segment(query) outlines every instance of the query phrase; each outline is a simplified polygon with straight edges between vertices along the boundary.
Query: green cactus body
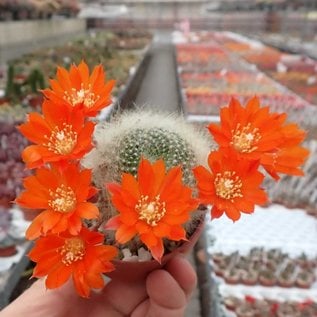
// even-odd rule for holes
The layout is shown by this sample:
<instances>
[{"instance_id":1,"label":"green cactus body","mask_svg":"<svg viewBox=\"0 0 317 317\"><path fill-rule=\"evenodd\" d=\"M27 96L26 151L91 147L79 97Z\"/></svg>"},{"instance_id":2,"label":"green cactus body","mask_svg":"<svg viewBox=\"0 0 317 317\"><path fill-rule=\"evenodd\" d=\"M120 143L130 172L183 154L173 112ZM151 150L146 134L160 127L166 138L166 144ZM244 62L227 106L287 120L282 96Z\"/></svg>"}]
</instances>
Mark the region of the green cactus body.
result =
<instances>
[{"instance_id":1,"label":"green cactus body","mask_svg":"<svg viewBox=\"0 0 317 317\"><path fill-rule=\"evenodd\" d=\"M191 170L196 162L194 152L190 148L186 141L182 139L179 135L174 132L169 131L162 128L153 127L152 129L137 129L124 136L118 145L119 154L117 163L116 161L118 171L132 174L136 176L141 156L151 161L152 163L162 158L168 170L173 167L180 165L183 171L183 179L185 183L190 184L192 183L192 175Z\"/></svg>"},{"instance_id":2,"label":"green cactus body","mask_svg":"<svg viewBox=\"0 0 317 317\"><path fill-rule=\"evenodd\" d=\"M7 72L7 81L5 93L6 97L9 98L13 96L14 94L14 67L13 65L9 65Z\"/></svg>"},{"instance_id":3,"label":"green cactus body","mask_svg":"<svg viewBox=\"0 0 317 317\"><path fill-rule=\"evenodd\" d=\"M45 87L45 82L43 73L39 70L38 69L34 69L30 74L27 80L27 81L30 86L30 88L33 93L37 93L39 90L40 89L44 89Z\"/></svg>"},{"instance_id":4,"label":"green cactus body","mask_svg":"<svg viewBox=\"0 0 317 317\"><path fill-rule=\"evenodd\" d=\"M195 188L194 175L193 177L192 168L197 165L204 165L208 162L205 161L211 146L208 135L186 123L182 117L157 113L149 111L141 110L137 111L120 114L109 122L104 122L99 124L96 129L94 135L96 145L94 150L86 156L82 163L85 168L91 168L93 171L93 179L95 186L101 189L99 193L99 208L105 220L117 213L115 209L108 204L109 200L109 194L105 187L106 183L121 182L123 173L129 173L136 177L140 160L143 157L153 163L160 159L164 161L167 170L179 165L182 169L183 175L183 182L188 186Z\"/></svg>"}]
</instances>

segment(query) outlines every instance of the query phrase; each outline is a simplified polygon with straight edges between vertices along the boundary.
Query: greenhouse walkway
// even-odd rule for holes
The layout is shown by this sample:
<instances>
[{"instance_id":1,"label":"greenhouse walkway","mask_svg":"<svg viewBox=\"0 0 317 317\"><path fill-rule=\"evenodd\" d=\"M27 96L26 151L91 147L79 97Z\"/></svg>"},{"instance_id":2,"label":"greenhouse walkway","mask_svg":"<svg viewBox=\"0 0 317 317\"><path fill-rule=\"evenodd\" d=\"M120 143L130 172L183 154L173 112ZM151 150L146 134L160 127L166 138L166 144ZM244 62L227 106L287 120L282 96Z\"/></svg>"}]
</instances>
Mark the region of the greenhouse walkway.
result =
<instances>
[{"instance_id":1,"label":"greenhouse walkway","mask_svg":"<svg viewBox=\"0 0 317 317\"><path fill-rule=\"evenodd\" d=\"M174 50L170 33L162 31L158 31L155 35L149 54L150 54L150 62L146 72L140 85L140 89L135 101L137 105L141 106L145 105L147 108L154 109L159 109L168 112L180 112L179 103L177 77L174 56Z\"/></svg>"},{"instance_id":2,"label":"greenhouse walkway","mask_svg":"<svg viewBox=\"0 0 317 317\"><path fill-rule=\"evenodd\" d=\"M177 76L175 64L174 50L170 33L162 31L158 31L155 35L151 49L150 48L151 59L144 77L142 81L135 101L136 105L143 106L149 109L155 109L170 113L176 113L181 111L178 90ZM186 311L185 317L197 317L201 316L201 312L199 296L199 287L197 286ZM195 268L195 264L193 254L190 254L189 260Z\"/></svg>"}]
</instances>

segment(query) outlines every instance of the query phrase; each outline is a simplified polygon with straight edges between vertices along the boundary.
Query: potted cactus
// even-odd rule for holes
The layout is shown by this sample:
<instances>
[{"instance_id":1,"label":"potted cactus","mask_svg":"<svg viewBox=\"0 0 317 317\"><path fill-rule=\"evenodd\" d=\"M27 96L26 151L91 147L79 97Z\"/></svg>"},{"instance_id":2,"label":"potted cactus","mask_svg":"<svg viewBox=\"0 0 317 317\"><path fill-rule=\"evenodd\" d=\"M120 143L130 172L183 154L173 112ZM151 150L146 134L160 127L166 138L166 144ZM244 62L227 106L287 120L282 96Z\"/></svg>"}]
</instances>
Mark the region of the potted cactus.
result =
<instances>
[{"instance_id":1,"label":"potted cactus","mask_svg":"<svg viewBox=\"0 0 317 317\"><path fill-rule=\"evenodd\" d=\"M228 296L224 298L224 303L225 307L229 310L233 311L237 310L235 309L240 306L242 302L241 299L238 298L234 296Z\"/></svg>"},{"instance_id":2,"label":"potted cactus","mask_svg":"<svg viewBox=\"0 0 317 317\"><path fill-rule=\"evenodd\" d=\"M275 274L275 271L268 269L263 269L259 274L259 281L261 285L271 287L275 285L277 281Z\"/></svg>"},{"instance_id":3,"label":"potted cactus","mask_svg":"<svg viewBox=\"0 0 317 317\"><path fill-rule=\"evenodd\" d=\"M251 270L245 271L243 271L242 278L242 283L246 285L252 286L257 284L258 282L258 278L259 274L256 270L252 269Z\"/></svg>"},{"instance_id":4,"label":"potted cactus","mask_svg":"<svg viewBox=\"0 0 317 317\"><path fill-rule=\"evenodd\" d=\"M296 279L296 286L300 287L301 288L310 288L312 285L315 279L315 276L313 271L310 271L306 269L303 269L297 274Z\"/></svg>"},{"instance_id":5,"label":"potted cactus","mask_svg":"<svg viewBox=\"0 0 317 317\"><path fill-rule=\"evenodd\" d=\"M29 255L36 264L33 276L40 277L47 276L46 283L47 288L56 288L72 278L79 296L88 297L92 289L104 287L104 281L101 275L106 274L113 278L128 281L142 277L152 270L163 265L168 258L191 247L200 234L204 220L205 209L198 206L211 205L211 218L218 218L225 215L234 221L238 221L242 213L251 214L256 204L267 203L267 195L261 186L264 176L260 171L260 166L264 167L271 176L277 179L279 173L301 174L299 167L307 157L308 151L298 145L306 134L295 125L285 124L286 114L270 113L269 108L261 108L258 98L253 97L244 108L235 98L221 112L221 125L210 124L208 128L210 135L197 131L184 122L183 118L141 111L134 111L120 115L108 123L96 123L96 117L101 109L111 104L110 93L114 85L114 81L105 82L105 74L100 64L90 73L87 65L82 61L78 66L72 65L69 71L59 66L56 80L50 80L51 88L43 91L46 98L42 105L42 114L30 113L27 121L18 128L33 144L23 150L22 157L28 169L35 169L35 175L24 179L24 190L15 201L23 207L43 210L31 223L26 233L27 238L36 242ZM233 269L227 272L226 278L235 283L240 280L240 271ZM218 145L217 149L211 148L211 134ZM291 155L295 158L284 167L285 158Z\"/></svg>"},{"instance_id":6,"label":"potted cactus","mask_svg":"<svg viewBox=\"0 0 317 317\"><path fill-rule=\"evenodd\" d=\"M254 309L253 304L252 304L248 302L244 302L239 306L237 308L235 312L236 312L237 317L254 317Z\"/></svg>"}]
</instances>

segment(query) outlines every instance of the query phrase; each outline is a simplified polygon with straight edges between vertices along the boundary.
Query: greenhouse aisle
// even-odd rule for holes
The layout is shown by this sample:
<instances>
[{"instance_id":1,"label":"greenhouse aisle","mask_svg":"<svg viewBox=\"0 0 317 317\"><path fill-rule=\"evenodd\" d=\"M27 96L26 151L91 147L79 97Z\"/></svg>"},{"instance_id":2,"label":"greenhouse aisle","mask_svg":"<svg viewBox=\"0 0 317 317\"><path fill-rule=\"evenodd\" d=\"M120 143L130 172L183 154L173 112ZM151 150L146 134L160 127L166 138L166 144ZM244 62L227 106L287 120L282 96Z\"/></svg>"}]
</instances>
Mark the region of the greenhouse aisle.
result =
<instances>
[{"instance_id":1,"label":"greenhouse aisle","mask_svg":"<svg viewBox=\"0 0 317 317\"><path fill-rule=\"evenodd\" d=\"M150 51L151 60L141 84L140 85L140 89L136 98L136 104L140 106L146 105L149 109L159 109L168 112L179 112L178 90L176 76L176 71L174 57L173 53L174 49L171 40L171 35L169 32L159 31L155 35Z\"/></svg>"},{"instance_id":2,"label":"greenhouse aisle","mask_svg":"<svg viewBox=\"0 0 317 317\"><path fill-rule=\"evenodd\" d=\"M177 77L173 52L173 46L170 33L162 31L158 31L155 35L151 49L151 60L146 73L140 86L141 86L135 101L137 105L144 106L149 109L156 109L171 113L175 113L180 111L178 96ZM186 311L185 317L200 317L200 311L199 290L197 285ZM193 266L195 266L193 254L190 254L189 259Z\"/></svg>"}]
</instances>

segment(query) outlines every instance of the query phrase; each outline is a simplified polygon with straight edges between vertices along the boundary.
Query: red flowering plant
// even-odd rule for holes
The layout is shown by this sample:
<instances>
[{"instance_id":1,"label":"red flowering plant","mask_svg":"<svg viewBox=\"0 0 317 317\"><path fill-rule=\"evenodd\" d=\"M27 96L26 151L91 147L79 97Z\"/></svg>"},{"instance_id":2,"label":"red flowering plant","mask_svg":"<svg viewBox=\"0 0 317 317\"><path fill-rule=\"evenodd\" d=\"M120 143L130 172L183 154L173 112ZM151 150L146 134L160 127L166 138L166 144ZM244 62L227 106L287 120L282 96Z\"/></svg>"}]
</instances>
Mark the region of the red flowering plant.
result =
<instances>
[{"instance_id":1,"label":"red flowering plant","mask_svg":"<svg viewBox=\"0 0 317 317\"><path fill-rule=\"evenodd\" d=\"M164 263L164 257L183 247L195 234L203 221L205 212L200 205L212 205L211 214L214 219L225 215L235 221L239 219L241 213L252 213L256 204L263 204L267 202L266 192L261 188L265 170L277 179L279 173L302 175L300 168L309 152L300 146L305 134L295 124L285 123L286 114L270 113L269 107L260 107L258 98L252 98L244 108L233 98L228 107L221 109L221 126L211 124L208 128L219 148L212 150L212 139L209 135L186 124L182 118L138 110L121 114L109 121L96 124L90 120L111 103L111 91L114 81L105 81L105 73L101 66L97 66L90 75L87 65L83 62L77 66L73 65L69 70L58 68L57 79L51 80L51 88L43 91L45 98L42 107L42 114L30 113L26 122L18 127L22 134L33 143L23 151L22 157L28 169L35 169L34 175L24 178L24 190L15 201L22 207L41 210L27 230L26 237L36 242L28 256L36 263L33 277L46 277L46 286L50 289L57 288L71 278L79 295L83 297L89 297L91 289L102 288L104 284L103 274L109 274L125 261Z\"/></svg>"}]
</instances>

